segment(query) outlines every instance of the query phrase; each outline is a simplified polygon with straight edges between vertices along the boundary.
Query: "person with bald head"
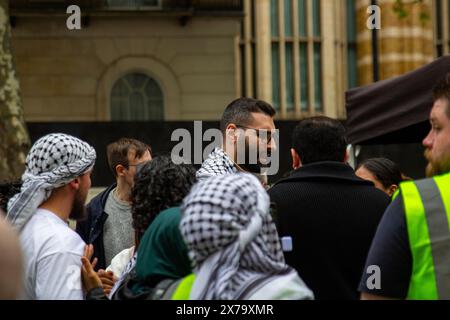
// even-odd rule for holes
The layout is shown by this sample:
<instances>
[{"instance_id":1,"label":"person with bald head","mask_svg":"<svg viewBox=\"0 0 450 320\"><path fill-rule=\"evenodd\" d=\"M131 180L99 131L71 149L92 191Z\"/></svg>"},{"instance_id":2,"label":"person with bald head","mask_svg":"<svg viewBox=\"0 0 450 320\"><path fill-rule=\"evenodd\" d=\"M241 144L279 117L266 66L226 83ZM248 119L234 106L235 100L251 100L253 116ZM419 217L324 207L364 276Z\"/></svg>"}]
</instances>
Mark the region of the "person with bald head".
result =
<instances>
[{"instance_id":1,"label":"person with bald head","mask_svg":"<svg viewBox=\"0 0 450 320\"><path fill-rule=\"evenodd\" d=\"M0 218L0 252L2 253L0 256L0 300L10 300L17 299L19 296L21 286L22 274L21 272L22 268L22 260L21 249L18 235L8 223L4 219ZM0 208L0 217L5 214Z\"/></svg>"}]
</instances>

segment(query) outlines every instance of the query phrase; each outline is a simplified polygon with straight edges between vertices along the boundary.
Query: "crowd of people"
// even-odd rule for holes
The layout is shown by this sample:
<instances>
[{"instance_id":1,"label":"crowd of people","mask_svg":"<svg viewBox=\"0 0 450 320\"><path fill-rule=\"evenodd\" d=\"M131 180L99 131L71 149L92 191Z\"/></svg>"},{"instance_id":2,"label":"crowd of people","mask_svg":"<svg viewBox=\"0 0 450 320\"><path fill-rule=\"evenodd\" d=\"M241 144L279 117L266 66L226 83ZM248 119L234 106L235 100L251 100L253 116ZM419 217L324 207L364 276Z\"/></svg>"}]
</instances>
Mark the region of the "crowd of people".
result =
<instances>
[{"instance_id":1,"label":"crowd of people","mask_svg":"<svg viewBox=\"0 0 450 320\"><path fill-rule=\"evenodd\" d=\"M116 182L86 203L97 151L86 142L67 134L53 133L42 137L34 143L26 159L26 168L20 184L10 183L2 186L0 200L6 218L0 220L0 299L147 300L243 300L287 299L291 300L334 299L450 299L450 276L447 270L450 257L450 73L438 82L433 91L434 101L430 115L431 131L424 140L427 179L415 181L405 176L397 164L386 158L367 159L354 168L350 167L345 129L341 122L324 116L311 117L300 121L293 132L291 154L279 156L292 158L292 172L271 186L261 169L265 162L238 161L238 145L243 144L245 153L263 146L269 155L277 150L277 140L273 138L275 109L261 99L241 98L231 102L223 113L220 126L224 137L221 147L214 149L198 171L191 164L176 164L169 154L154 155L151 146L135 139L122 138L107 146L107 160ZM68 225L69 218L77 222L75 231Z\"/></svg>"}]
</instances>

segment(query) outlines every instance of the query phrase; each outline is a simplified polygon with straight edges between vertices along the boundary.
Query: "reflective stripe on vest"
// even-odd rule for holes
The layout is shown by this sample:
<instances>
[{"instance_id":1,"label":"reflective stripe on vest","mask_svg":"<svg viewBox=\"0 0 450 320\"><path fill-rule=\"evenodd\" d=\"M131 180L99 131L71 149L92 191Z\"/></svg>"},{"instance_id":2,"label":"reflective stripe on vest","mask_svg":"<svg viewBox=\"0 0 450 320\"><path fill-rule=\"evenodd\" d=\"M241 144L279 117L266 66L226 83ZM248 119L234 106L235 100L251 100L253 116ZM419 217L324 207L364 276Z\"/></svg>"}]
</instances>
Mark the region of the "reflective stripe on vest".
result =
<instances>
[{"instance_id":1,"label":"reflective stripe on vest","mask_svg":"<svg viewBox=\"0 0 450 320\"><path fill-rule=\"evenodd\" d=\"M408 299L450 299L450 228L449 224L450 204L450 173L435 178L401 184L401 193L403 198L410 246L412 254L413 266L408 295Z\"/></svg>"},{"instance_id":2,"label":"reflective stripe on vest","mask_svg":"<svg viewBox=\"0 0 450 320\"><path fill-rule=\"evenodd\" d=\"M195 274L191 274L182 279L182 280L176 289L175 292L172 297L172 300L189 300L190 293L195 280Z\"/></svg>"}]
</instances>

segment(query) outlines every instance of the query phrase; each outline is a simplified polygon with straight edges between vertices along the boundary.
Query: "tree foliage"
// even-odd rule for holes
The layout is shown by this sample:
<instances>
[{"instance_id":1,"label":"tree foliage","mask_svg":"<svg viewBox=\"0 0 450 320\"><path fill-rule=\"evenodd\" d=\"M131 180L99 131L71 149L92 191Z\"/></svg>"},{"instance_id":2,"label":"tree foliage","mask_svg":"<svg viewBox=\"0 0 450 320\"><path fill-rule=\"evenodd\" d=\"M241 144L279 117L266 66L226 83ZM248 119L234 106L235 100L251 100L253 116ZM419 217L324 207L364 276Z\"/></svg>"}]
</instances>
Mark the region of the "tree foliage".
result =
<instances>
[{"instance_id":1,"label":"tree foliage","mask_svg":"<svg viewBox=\"0 0 450 320\"><path fill-rule=\"evenodd\" d=\"M8 0L0 0L0 181L11 181L19 179L23 172L27 152L30 145L29 136L24 122L22 105L19 84L14 66L10 43L11 37L11 32L9 20Z\"/></svg>"}]
</instances>

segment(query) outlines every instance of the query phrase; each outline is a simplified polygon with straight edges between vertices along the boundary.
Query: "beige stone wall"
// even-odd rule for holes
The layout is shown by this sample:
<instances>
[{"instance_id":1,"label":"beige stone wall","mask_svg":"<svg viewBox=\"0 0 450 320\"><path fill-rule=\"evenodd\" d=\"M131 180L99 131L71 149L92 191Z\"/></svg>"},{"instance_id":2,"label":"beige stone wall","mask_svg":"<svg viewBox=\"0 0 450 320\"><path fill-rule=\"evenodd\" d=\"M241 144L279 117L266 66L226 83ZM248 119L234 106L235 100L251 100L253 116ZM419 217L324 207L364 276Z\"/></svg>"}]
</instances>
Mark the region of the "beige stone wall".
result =
<instances>
[{"instance_id":1,"label":"beige stone wall","mask_svg":"<svg viewBox=\"0 0 450 320\"><path fill-rule=\"evenodd\" d=\"M12 45L22 90L25 117L26 121L72 121L109 120L109 95L114 82L124 74L131 71L142 71L150 74L159 82L164 92L166 120L219 119L224 107L237 95L235 83L240 71L236 68L236 39L240 31L240 18L206 18L195 17L182 27L175 17L91 17L90 25L78 31L70 31L66 29L65 17L19 17L13 32Z\"/></svg>"},{"instance_id":2,"label":"beige stone wall","mask_svg":"<svg viewBox=\"0 0 450 320\"><path fill-rule=\"evenodd\" d=\"M378 36L379 50L379 64L380 68L379 73L380 80L388 79L406 73L430 62L434 59L433 37L432 4L432 0L425 0L421 3L417 3L412 1L405 1L405 8L409 15L403 19L399 18L393 8L396 0L379 0L378 4L381 9L381 29ZM358 68L359 82L361 85L373 82L372 45L372 34L366 25L368 14L366 13L367 7L371 4L370 0L357 0L358 48ZM427 13L430 18L427 20L420 20L420 13Z\"/></svg>"}]
</instances>

